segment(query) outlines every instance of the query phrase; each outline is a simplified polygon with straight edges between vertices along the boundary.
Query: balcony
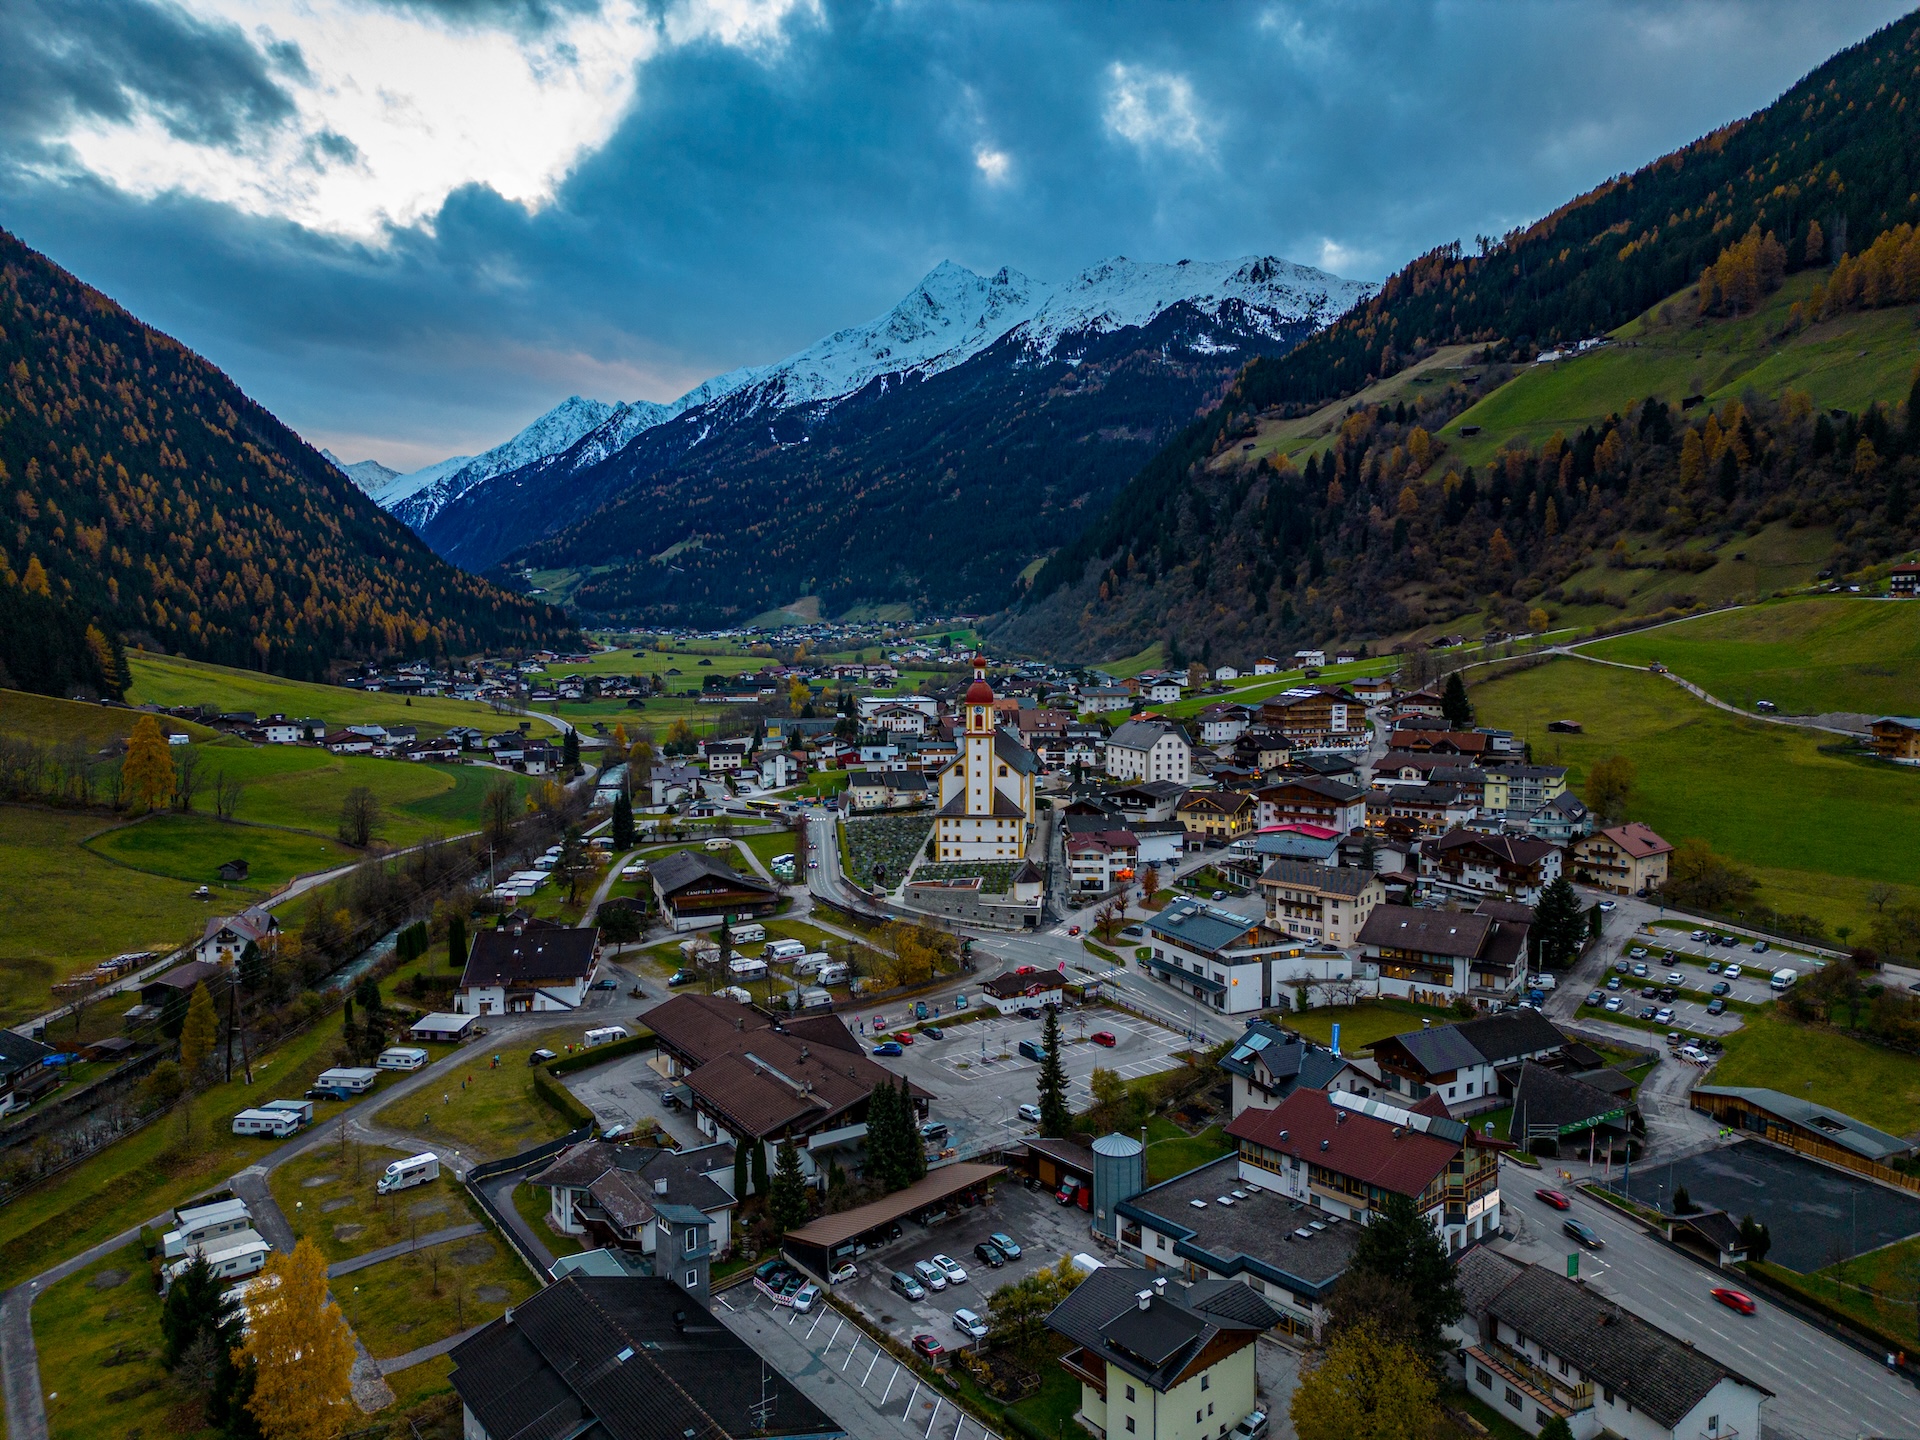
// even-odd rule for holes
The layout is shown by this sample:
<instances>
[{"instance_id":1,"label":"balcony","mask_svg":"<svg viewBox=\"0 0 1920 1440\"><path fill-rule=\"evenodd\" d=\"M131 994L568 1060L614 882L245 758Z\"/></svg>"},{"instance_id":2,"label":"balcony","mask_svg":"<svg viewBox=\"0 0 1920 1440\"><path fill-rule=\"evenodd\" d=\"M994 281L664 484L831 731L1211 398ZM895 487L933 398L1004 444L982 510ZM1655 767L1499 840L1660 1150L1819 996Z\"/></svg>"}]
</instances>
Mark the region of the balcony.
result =
<instances>
[{"instance_id":1,"label":"balcony","mask_svg":"<svg viewBox=\"0 0 1920 1440\"><path fill-rule=\"evenodd\" d=\"M1569 1383L1565 1378L1557 1378L1533 1361L1496 1343L1485 1342L1467 1349L1468 1360L1476 1360L1508 1383L1517 1387L1550 1412L1567 1417L1594 1405L1594 1386L1591 1382Z\"/></svg>"},{"instance_id":2,"label":"balcony","mask_svg":"<svg viewBox=\"0 0 1920 1440\"><path fill-rule=\"evenodd\" d=\"M1074 1347L1060 1358L1059 1363L1062 1368L1096 1391L1104 1399L1106 1395L1106 1384L1105 1363L1088 1356L1084 1348Z\"/></svg>"}]
</instances>

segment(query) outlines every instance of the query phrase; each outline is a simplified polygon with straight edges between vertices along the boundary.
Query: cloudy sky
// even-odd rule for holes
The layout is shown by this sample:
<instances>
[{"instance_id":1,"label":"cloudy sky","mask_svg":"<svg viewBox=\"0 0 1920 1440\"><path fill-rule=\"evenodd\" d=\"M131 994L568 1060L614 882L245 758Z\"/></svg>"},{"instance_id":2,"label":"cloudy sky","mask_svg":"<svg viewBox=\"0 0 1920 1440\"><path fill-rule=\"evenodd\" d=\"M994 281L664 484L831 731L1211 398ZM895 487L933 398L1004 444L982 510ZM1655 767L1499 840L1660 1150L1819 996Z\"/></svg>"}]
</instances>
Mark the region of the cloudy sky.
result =
<instances>
[{"instance_id":1,"label":"cloudy sky","mask_svg":"<svg viewBox=\"0 0 1920 1440\"><path fill-rule=\"evenodd\" d=\"M717 371L771 360L887 309L939 260L1061 278L1111 254L1159 261L1274 253L1359 278L1379 278L1425 247L1519 225L1591 185L1763 105L1817 62L1903 12L1898 0L1784 0L1262 4L946 3L863 0L0 0L0 224L209 357L316 443L404 468L495 443L568 394L666 400Z\"/></svg>"}]
</instances>

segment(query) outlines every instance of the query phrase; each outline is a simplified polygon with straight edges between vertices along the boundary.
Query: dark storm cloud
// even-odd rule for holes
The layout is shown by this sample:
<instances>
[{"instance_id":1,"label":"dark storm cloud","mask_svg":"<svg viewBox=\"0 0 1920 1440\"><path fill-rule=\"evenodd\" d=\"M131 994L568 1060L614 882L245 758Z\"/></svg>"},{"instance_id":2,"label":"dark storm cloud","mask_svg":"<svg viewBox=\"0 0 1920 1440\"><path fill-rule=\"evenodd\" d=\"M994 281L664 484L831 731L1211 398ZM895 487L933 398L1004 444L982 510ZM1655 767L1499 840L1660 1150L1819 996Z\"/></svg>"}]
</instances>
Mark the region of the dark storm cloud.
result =
<instances>
[{"instance_id":1,"label":"dark storm cloud","mask_svg":"<svg viewBox=\"0 0 1920 1440\"><path fill-rule=\"evenodd\" d=\"M174 5L143 0L8 0L0 6L0 135L10 160L38 158L46 138L58 133L76 117L125 122L141 109L153 115L176 137L208 145L233 147L251 130L279 122L292 112L292 102L270 73L276 68L295 75L303 70L298 50L286 47L269 57L233 26L202 21Z\"/></svg>"},{"instance_id":2,"label":"dark storm cloud","mask_svg":"<svg viewBox=\"0 0 1920 1440\"><path fill-rule=\"evenodd\" d=\"M1268 253L1374 278L1431 245L1523 224L1595 184L1767 103L1808 69L1899 13L1896 4L1345 4L1254 7L846 4L789 19L780 47L670 47L640 70L636 98L610 141L579 160L551 204L530 211L476 185L450 194L431 225L361 245L176 196L138 202L91 182L17 175L0 190L0 221L210 356L307 433L395 463L496 441L568 393L664 399L711 373L776 357L886 309L940 259L1060 279L1111 254L1158 260ZM269 123L274 83L265 62L232 33L205 124ZM561 1L378 0L506 31L547 23ZM71 83L44 90L27 114L81 104Z\"/></svg>"}]
</instances>

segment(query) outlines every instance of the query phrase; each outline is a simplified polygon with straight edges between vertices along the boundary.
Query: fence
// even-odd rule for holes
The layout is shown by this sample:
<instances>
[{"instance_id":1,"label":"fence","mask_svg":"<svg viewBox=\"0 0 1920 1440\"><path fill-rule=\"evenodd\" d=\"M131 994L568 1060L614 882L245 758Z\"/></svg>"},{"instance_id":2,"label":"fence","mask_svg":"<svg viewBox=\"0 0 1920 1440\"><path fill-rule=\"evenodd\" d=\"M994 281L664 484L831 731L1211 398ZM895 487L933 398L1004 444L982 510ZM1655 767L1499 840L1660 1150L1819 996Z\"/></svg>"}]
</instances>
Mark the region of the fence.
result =
<instances>
[{"instance_id":1,"label":"fence","mask_svg":"<svg viewBox=\"0 0 1920 1440\"><path fill-rule=\"evenodd\" d=\"M504 1214L483 1187L484 1181L531 1167L592 1136L592 1127L589 1123L562 1137L507 1158L475 1166L469 1169L462 1180L468 1192L481 1207L495 1227L534 1274L544 1283L548 1277L545 1268L526 1246L515 1223Z\"/></svg>"}]
</instances>

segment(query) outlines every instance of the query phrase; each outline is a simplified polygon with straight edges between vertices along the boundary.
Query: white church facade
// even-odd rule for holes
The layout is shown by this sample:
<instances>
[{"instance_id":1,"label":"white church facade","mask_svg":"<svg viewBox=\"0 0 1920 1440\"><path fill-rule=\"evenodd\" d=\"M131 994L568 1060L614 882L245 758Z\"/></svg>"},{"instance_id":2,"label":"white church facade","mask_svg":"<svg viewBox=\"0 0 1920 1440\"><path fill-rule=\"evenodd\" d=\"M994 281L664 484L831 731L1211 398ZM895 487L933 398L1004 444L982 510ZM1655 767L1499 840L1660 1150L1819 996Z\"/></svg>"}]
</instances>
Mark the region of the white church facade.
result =
<instances>
[{"instance_id":1,"label":"white church facade","mask_svg":"<svg viewBox=\"0 0 1920 1440\"><path fill-rule=\"evenodd\" d=\"M959 757L940 774L935 833L935 861L1020 860L1025 854L1035 811L1036 758L1020 740L1000 730L995 723L994 694L985 677L985 658L975 658L975 678L961 702L962 732Z\"/></svg>"}]
</instances>

